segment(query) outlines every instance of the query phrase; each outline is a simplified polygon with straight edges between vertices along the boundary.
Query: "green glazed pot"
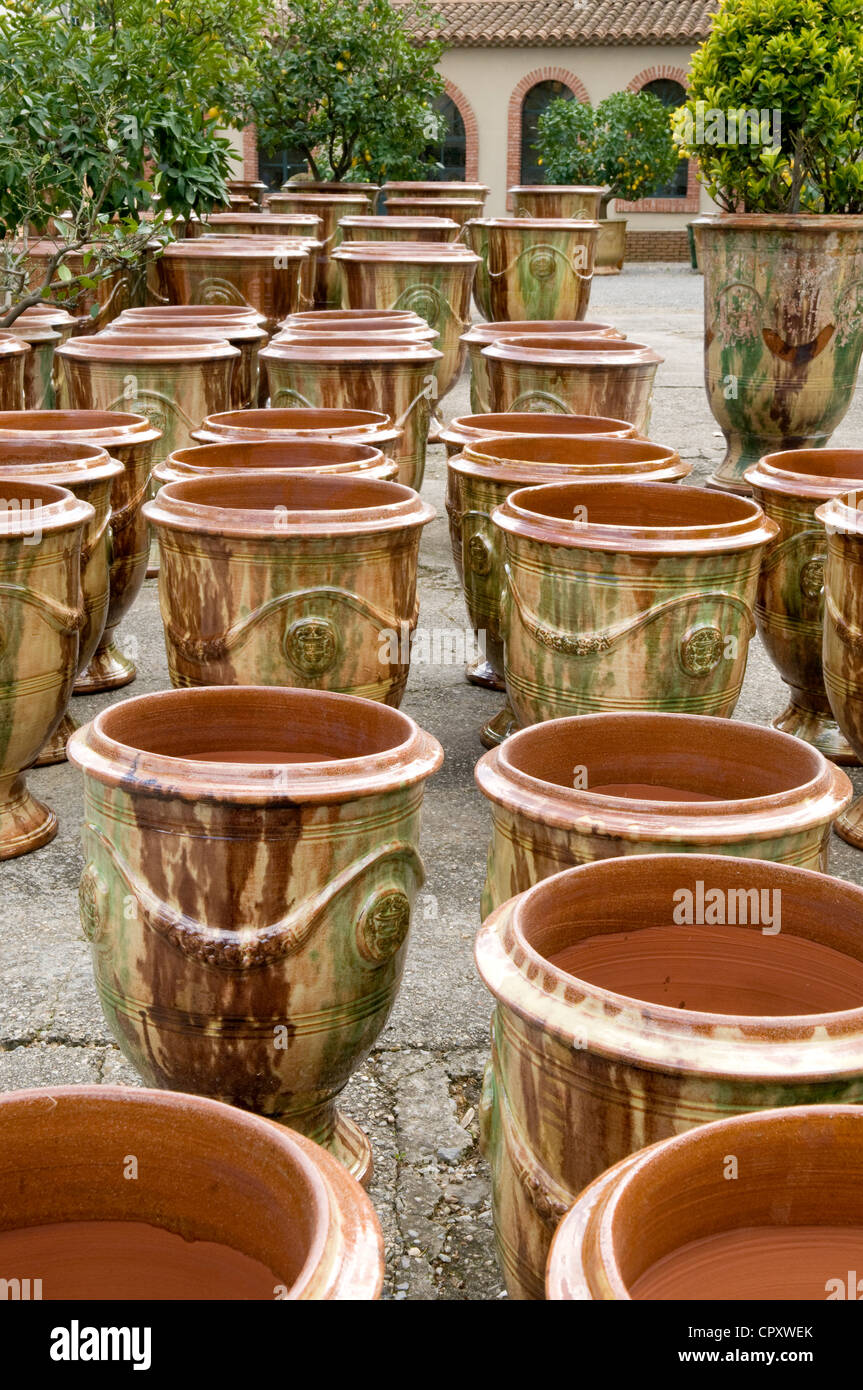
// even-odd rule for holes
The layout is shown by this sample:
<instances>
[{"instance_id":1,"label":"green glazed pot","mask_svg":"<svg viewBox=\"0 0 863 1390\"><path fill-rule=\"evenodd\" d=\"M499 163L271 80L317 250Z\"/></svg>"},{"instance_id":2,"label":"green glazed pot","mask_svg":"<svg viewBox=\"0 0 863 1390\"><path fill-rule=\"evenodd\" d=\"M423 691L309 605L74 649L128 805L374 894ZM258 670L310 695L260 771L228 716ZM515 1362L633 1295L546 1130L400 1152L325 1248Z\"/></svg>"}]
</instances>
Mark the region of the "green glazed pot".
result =
<instances>
[{"instance_id":1,"label":"green glazed pot","mask_svg":"<svg viewBox=\"0 0 863 1390\"><path fill-rule=\"evenodd\" d=\"M814 518L825 526L827 537L827 559L824 571L824 619L822 654L824 682L831 709L841 732L859 759L863 759L863 666L860 661L863 650L863 514L861 500L856 491L843 497L835 497L815 509ZM837 833L857 848L863 848L863 803L863 799L855 802L836 822Z\"/></svg>"},{"instance_id":2,"label":"green glazed pot","mask_svg":"<svg viewBox=\"0 0 863 1390\"><path fill-rule=\"evenodd\" d=\"M483 353L484 348L499 341L528 336L535 340L541 335L569 339L574 336L605 337L622 340L627 336L611 325L600 321L566 320L550 319L518 322L496 321L471 325L461 340L467 345L470 364L470 392L471 408L476 414L492 412L489 364ZM543 406L537 413L549 413L547 406ZM530 401L525 409L534 409L535 403Z\"/></svg>"},{"instance_id":3,"label":"green glazed pot","mask_svg":"<svg viewBox=\"0 0 863 1390\"><path fill-rule=\"evenodd\" d=\"M55 408L57 401L54 354L56 347L70 337L75 326L75 320L65 309L36 304L25 310L8 331L31 348L24 360L24 409L29 410L47 410Z\"/></svg>"},{"instance_id":4,"label":"green glazed pot","mask_svg":"<svg viewBox=\"0 0 863 1390\"><path fill-rule=\"evenodd\" d=\"M23 410L25 405L28 368L34 354L29 342L24 341L10 332L0 332L0 407L4 410Z\"/></svg>"},{"instance_id":5,"label":"green glazed pot","mask_svg":"<svg viewBox=\"0 0 863 1390\"><path fill-rule=\"evenodd\" d=\"M586 314L589 301L599 223L580 219L559 219L531 217L474 220L472 236L479 236L481 246L477 247L488 283L487 297L491 319L499 321L522 321L536 319L582 320Z\"/></svg>"},{"instance_id":6,"label":"green glazed pot","mask_svg":"<svg viewBox=\"0 0 863 1390\"><path fill-rule=\"evenodd\" d=\"M652 392L657 369L663 359L648 346L628 341L620 342L611 337L582 335L560 336L531 334L497 341L481 350L487 365L491 411L526 410L555 413L593 414L630 420L641 436L648 435Z\"/></svg>"},{"instance_id":7,"label":"green glazed pot","mask_svg":"<svg viewBox=\"0 0 863 1390\"><path fill-rule=\"evenodd\" d=\"M481 217L484 209L484 198L468 198L464 196L446 197L436 195L431 197L421 196L395 196L387 198L387 213L397 217L415 218L433 216L441 216L453 221L459 226L463 226L470 220Z\"/></svg>"},{"instance_id":8,"label":"green glazed pot","mask_svg":"<svg viewBox=\"0 0 863 1390\"><path fill-rule=\"evenodd\" d=\"M378 704L329 693L254 687L210 688L146 695L109 708L72 738L69 752L85 776L84 847L86 863L80 886L81 923L88 940L102 1008L118 1043L147 1084L204 1095L278 1119L330 1149L359 1179L371 1175L371 1146L360 1128L335 1108L338 1095L370 1051L387 1018L401 981L412 905L425 876L417 848L424 782L443 762L441 746L407 717Z\"/></svg>"},{"instance_id":9,"label":"green glazed pot","mask_svg":"<svg viewBox=\"0 0 863 1390\"><path fill-rule=\"evenodd\" d=\"M309 275L310 249L304 239L268 239L261 237L212 237L176 242L166 247L157 264L161 290L166 303L175 306L218 305L249 307L262 315L267 332L272 334L286 316L304 306Z\"/></svg>"}]
</instances>

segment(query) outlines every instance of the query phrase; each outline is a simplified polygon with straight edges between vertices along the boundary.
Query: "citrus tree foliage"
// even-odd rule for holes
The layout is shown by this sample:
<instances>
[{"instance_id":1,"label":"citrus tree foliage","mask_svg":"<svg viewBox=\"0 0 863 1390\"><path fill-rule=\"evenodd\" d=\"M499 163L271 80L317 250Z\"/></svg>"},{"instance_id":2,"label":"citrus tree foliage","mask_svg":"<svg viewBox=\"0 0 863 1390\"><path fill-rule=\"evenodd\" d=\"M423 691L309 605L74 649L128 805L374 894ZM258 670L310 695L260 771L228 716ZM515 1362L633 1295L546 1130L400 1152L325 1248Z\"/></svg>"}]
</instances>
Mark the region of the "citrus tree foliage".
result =
<instances>
[{"instance_id":1,"label":"citrus tree foliage","mask_svg":"<svg viewBox=\"0 0 863 1390\"><path fill-rule=\"evenodd\" d=\"M426 170L434 158L425 152L438 131L438 120L430 106L443 89L443 80L435 69L443 48L438 41L411 41L409 21L430 14L422 2L396 8L386 0L288 0L279 10L279 23L271 44L258 60L258 79L251 98L260 146L273 155L287 147L300 149L315 179L375 181L381 178L408 177Z\"/></svg>"},{"instance_id":2,"label":"citrus tree foliage","mask_svg":"<svg viewBox=\"0 0 863 1390\"><path fill-rule=\"evenodd\" d=\"M701 178L722 209L769 213L823 212L846 213L863 211L863 131L860 118L863 75L863 3L859 0L724 0L708 38L693 57L688 103L675 116L675 137L684 153L699 158ZM710 143L692 138L698 131L698 102L704 128L704 112L778 112L782 135L777 144L738 140Z\"/></svg>"},{"instance_id":3,"label":"citrus tree foliage","mask_svg":"<svg viewBox=\"0 0 863 1390\"><path fill-rule=\"evenodd\" d=\"M615 92L594 106L571 99L555 98L539 117L537 145L546 182L554 184L582 184L607 186L606 203L615 197L631 201L646 197L673 177L680 157L672 139L670 113L653 93Z\"/></svg>"}]
</instances>

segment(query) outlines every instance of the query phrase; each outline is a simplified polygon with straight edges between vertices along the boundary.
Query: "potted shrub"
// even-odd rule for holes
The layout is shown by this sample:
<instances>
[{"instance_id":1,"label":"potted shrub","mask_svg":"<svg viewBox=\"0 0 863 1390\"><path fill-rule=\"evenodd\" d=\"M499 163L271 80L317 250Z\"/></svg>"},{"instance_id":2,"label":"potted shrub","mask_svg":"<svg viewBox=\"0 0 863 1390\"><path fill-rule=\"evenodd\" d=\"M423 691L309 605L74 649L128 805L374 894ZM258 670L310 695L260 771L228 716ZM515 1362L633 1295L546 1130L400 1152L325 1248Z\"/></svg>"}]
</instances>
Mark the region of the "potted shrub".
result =
<instances>
[{"instance_id":1,"label":"potted shrub","mask_svg":"<svg viewBox=\"0 0 863 1390\"><path fill-rule=\"evenodd\" d=\"M608 208L612 198L634 201L648 196L673 177L679 156L673 141L668 110L653 93L621 91L610 95L594 106L564 97L551 102L539 119L537 146L547 185L602 185L600 212L601 230L597 247L596 266L601 273L617 273L622 266L625 250L626 220L608 220ZM524 202L524 189L519 198Z\"/></svg>"},{"instance_id":2,"label":"potted shrub","mask_svg":"<svg viewBox=\"0 0 863 1390\"><path fill-rule=\"evenodd\" d=\"M706 386L711 409L726 437L728 452L712 481L737 492L749 490L742 474L763 455L791 448L824 446L850 405L863 346L863 161L863 131L858 122L859 71L863 58L863 4L837 0L724 0L709 37L693 58L689 101L673 115L674 136L683 153L698 156L702 181L722 211L696 221L700 263L705 279Z\"/></svg>"}]
</instances>

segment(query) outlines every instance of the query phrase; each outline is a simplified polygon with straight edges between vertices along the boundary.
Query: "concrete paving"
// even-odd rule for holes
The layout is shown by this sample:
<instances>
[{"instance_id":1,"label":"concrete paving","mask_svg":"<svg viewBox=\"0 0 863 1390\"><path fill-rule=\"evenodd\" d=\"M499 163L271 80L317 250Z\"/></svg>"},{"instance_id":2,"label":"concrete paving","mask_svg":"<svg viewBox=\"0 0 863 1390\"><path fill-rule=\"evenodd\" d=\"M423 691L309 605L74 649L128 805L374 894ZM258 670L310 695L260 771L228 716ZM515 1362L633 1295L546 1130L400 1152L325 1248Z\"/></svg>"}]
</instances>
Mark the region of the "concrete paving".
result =
<instances>
[{"instance_id":1,"label":"concrete paving","mask_svg":"<svg viewBox=\"0 0 863 1390\"><path fill-rule=\"evenodd\" d=\"M344 1095L344 1107L371 1135L377 1164L371 1194L383 1224L388 1256L386 1295L396 1299L492 1299L504 1296L493 1250L487 1171L478 1151L476 1113L487 1047L490 1001L474 970L472 950L487 848L488 816L471 774L481 749L477 729L500 706L501 698L466 684L461 666L414 663L403 709L442 741L447 761L427 789L422 839L428 878L415 912L404 982L394 1013L372 1056ZM78 921L76 889L82 864L78 836L81 805L80 777L71 767L63 765L30 773L31 788L55 808L62 824L56 841L42 850L0 866L3 917L0 944L0 1090L86 1082L137 1084L102 1018ZM637 266L594 283L590 315L614 322L633 339L652 344L666 359L658 374L651 433L656 441L673 444L694 467L692 482L702 481L723 455L723 442L708 409L702 383L702 279L685 266ZM424 531L420 572L421 626L463 630L467 619L451 558L444 505L445 451L430 448L425 494L438 509L438 519ZM169 687L155 582L148 582L122 634L137 652L138 682L117 694L74 700L73 713L82 722L116 699ZM784 706L783 687L756 638L736 716L765 724ZM834 837L832 871L863 884L863 856ZM863 425L863 398L859 395L834 440L839 445L857 445ZM470 410L465 378L443 404L445 418ZM863 773L853 773L858 793L863 791Z\"/></svg>"}]
</instances>

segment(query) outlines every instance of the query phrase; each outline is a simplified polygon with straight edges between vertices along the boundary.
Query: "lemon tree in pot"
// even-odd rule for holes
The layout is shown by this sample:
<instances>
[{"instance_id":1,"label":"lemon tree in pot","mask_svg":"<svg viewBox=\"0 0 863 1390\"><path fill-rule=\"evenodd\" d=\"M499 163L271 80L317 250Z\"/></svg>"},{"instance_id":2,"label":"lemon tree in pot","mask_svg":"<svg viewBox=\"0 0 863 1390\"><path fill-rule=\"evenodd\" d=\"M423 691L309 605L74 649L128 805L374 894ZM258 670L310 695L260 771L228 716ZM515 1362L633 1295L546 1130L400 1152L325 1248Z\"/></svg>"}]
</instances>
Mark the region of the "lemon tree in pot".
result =
<instances>
[{"instance_id":1,"label":"lemon tree in pot","mask_svg":"<svg viewBox=\"0 0 863 1390\"><path fill-rule=\"evenodd\" d=\"M859 120L859 73L863 58L863 4L858 0L724 0L706 43L694 54L688 100L673 116L674 138L683 153L699 158L701 178L722 212L696 221L705 295L705 381L710 407L725 436L728 450L713 479L715 485L746 492L745 470L765 454L791 448L824 446L850 406L863 344L863 133Z\"/></svg>"}]
</instances>

